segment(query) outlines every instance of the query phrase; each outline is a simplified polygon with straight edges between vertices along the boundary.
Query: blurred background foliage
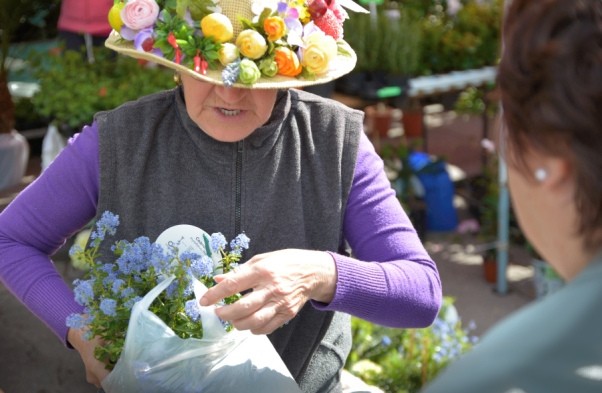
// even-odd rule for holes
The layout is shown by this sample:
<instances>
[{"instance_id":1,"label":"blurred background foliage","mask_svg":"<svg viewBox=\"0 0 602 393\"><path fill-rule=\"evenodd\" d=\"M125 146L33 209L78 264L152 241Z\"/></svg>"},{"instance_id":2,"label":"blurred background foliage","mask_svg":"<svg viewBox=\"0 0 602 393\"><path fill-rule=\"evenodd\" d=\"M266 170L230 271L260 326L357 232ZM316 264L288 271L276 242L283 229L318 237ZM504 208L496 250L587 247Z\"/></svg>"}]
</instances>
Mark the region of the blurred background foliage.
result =
<instances>
[{"instance_id":1,"label":"blurred background foliage","mask_svg":"<svg viewBox=\"0 0 602 393\"><path fill-rule=\"evenodd\" d=\"M83 125L90 124L95 113L117 107L124 103L152 93L174 87L173 73L164 68L142 63L135 59L124 56L118 56L110 50L103 47L94 48L95 63L89 63L84 52L68 50L51 55L37 54L31 58L35 77L39 82L40 90L31 98L31 103L36 112L57 126L63 135L70 136L81 129Z\"/></svg>"},{"instance_id":2,"label":"blurred background foliage","mask_svg":"<svg viewBox=\"0 0 602 393\"><path fill-rule=\"evenodd\" d=\"M500 40L500 25L503 6L503 0L402 0L398 1L384 1L373 9L377 11L369 15L352 13L345 23L345 38L356 51L358 58L357 71L381 71L415 77L483 67L496 64L499 56Z\"/></svg>"},{"instance_id":3,"label":"blurred background foliage","mask_svg":"<svg viewBox=\"0 0 602 393\"><path fill-rule=\"evenodd\" d=\"M479 338L470 335L475 326L463 326L454 304L454 298L445 297L440 311L435 321L430 327L422 329L396 329L379 326L357 318L352 318L352 328L353 340L352 349L345 366L346 369L369 384L380 388L386 393L412 393L416 392L445 368L453 360L471 348Z\"/></svg>"}]
</instances>

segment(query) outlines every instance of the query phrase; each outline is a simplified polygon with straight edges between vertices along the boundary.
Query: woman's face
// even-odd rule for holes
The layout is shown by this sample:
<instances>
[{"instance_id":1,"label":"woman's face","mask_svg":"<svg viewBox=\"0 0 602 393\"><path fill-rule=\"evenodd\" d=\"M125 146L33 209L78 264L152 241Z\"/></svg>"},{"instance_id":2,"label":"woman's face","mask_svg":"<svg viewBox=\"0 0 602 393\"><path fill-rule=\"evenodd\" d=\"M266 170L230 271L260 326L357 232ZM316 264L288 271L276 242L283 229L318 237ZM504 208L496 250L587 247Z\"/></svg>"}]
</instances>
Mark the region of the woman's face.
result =
<instances>
[{"instance_id":1,"label":"woman's face","mask_svg":"<svg viewBox=\"0 0 602 393\"><path fill-rule=\"evenodd\" d=\"M277 90L244 89L220 86L197 80L189 76L181 75L187 111L192 120L206 133L215 139L224 142L235 142L244 139L256 129L266 123L270 117L276 100Z\"/></svg>"}]
</instances>

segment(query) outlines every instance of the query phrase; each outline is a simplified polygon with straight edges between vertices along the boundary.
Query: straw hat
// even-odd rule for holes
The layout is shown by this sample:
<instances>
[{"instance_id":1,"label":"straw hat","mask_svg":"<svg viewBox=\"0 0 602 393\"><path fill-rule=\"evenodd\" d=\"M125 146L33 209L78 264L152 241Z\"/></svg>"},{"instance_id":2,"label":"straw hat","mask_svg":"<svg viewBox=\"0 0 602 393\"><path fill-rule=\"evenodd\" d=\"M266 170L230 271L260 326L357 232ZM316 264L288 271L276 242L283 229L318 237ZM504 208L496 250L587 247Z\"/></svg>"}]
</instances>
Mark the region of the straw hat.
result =
<instances>
[{"instance_id":1,"label":"straw hat","mask_svg":"<svg viewBox=\"0 0 602 393\"><path fill-rule=\"evenodd\" d=\"M324 83L335 79L351 71L355 66L357 59L355 53L343 39L343 22L348 16L344 7L359 12L368 12L350 0L313 0L195 0L182 7L180 2L173 8L168 8L168 0L125 0L115 4L109 13L109 20L113 29L105 44L108 48L132 57L157 63L206 82L244 88L274 89L306 86Z\"/></svg>"}]
</instances>

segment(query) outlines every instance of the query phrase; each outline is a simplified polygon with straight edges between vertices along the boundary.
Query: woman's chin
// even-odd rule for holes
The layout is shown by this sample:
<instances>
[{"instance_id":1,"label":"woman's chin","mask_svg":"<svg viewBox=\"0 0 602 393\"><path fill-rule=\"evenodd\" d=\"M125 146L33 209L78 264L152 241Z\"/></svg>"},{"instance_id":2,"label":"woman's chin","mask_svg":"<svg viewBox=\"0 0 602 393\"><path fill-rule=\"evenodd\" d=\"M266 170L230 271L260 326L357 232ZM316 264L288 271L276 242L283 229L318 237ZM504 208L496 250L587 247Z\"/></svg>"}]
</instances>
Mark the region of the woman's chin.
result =
<instances>
[{"instance_id":1,"label":"woman's chin","mask_svg":"<svg viewBox=\"0 0 602 393\"><path fill-rule=\"evenodd\" d=\"M199 123L200 128L211 137L222 142L236 142L245 138L253 132L256 127L252 128L246 111L238 111L238 113L233 113L236 111L231 111L225 114L218 110L212 112L211 119L206 119L209 121Z\"/></svg>"}]
</instances>

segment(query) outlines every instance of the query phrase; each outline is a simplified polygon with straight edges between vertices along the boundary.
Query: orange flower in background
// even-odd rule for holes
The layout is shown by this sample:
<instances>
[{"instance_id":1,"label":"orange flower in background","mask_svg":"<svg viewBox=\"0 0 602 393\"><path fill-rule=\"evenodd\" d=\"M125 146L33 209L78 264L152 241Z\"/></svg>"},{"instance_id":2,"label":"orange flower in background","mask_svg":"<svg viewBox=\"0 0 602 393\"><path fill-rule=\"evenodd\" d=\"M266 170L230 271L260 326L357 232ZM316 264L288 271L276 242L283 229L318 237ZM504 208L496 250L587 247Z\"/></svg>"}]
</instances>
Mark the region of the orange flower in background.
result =
<instances>
[{"instance_id":1,"label":"orange flower in background","mask_svg":"<svg viewBox=\"0 0 602 393\"><path fill-rule=\"evenodd\" d=\"M268 37L267 37L269 41L273 42L283 37L286 31L286 26L284 21L281 17L277 16L273 16L265 19L263 27Z\"/></svg>"},{"instance_id":2,"label":"orange flower in background","mask_svg":"<svg viewBox=\"0 0 602 393\"><path fill-rule=\"evenodd\" d=\"M301 73L302 69L299 59L295 53L291 49L284 47L279 47L274 50L275 56L275 60L278 66L278 74L293 77L298 75Z\"/></svg>"},{"instance_id":3,"label":"orange flower in background","mask_svg":"<svg viewBox=\"0 0 602 393\"><path fill-rule=\"evenodd\" d=\"M98 96L103 97L107 96L107 94L108 92L106 87L104 86L103 86L99 89L98 94Z\"/></svg>"}]
</instances>

